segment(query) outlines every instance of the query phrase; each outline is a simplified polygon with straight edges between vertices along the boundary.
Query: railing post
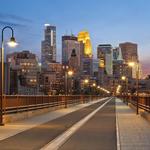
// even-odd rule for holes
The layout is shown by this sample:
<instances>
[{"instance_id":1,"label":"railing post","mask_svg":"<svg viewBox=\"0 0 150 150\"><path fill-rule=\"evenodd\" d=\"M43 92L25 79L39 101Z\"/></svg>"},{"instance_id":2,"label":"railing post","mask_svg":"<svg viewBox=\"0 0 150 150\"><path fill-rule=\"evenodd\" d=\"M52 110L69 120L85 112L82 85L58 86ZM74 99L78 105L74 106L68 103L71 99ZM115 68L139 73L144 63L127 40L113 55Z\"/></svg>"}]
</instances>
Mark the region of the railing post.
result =
<instances>
[{"instance_id":1,"label":"railing post","mask_svg":"<svg viewBox=\"0 0 150 150\"><path fill-rule=\"evenodd\" d=\"M65 94L65 108L67 108L67 96Z\"/></svg>"},{"instance_id":2,"label":"railing post","mask_svg":"<svg viewBox=\"0 0 150 150\"><path fill-rule=\"evenodd\" d=\"M139 112L139 98L137 94L137 112L136 112L138 116Z\"/></svg>"}]
</instances>

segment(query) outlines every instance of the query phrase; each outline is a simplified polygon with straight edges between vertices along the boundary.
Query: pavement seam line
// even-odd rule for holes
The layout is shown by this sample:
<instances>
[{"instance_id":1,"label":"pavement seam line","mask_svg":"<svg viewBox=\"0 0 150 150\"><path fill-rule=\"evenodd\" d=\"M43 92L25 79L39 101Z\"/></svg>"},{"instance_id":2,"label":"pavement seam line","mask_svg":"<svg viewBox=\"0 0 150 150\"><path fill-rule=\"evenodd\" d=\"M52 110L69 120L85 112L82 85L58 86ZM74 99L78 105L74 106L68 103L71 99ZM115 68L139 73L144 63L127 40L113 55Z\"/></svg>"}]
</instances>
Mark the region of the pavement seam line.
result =
<instances>
[{"instance_id":1,"label":"pavement seam line","mask_svg":"<svg viewBox=\"0 0 150 150\"><path fill-rule=\"evenodd\" d=\"M43 150L58 150L71 136L82 126L90 119L101 109L109 102L113 99L111 97L110 99L105 102L105 103L100 106L95 110L82 119L76 123L66 131L59 136L54 139L42 148L40 149Z\"/></svg>"},{"instance_id":2,"label":"pavement seam line","mask_svg":"<svg viewBox=\"0 0 150 150\"><path fill-rule=\"evenodd\" d=\"M116 113L116 130L117 134L116 132L117 140L117 150L121 150L120 138L119 125L118 119L117 106L117 101L116 100L118 99L115 99Z\"/></svg>"}]
</instances>

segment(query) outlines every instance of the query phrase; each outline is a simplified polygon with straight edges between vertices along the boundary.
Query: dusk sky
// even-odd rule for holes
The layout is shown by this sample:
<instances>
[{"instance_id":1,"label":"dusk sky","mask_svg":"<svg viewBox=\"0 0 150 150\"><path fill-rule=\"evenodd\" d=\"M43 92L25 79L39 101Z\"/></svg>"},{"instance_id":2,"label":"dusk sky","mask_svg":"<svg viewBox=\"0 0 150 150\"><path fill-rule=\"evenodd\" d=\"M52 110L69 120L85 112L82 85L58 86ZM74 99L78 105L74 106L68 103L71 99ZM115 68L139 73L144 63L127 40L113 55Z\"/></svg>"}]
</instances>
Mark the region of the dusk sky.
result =
<instances>
[{"instance_id":1,"label":"dusk sky","mask_svg":"<svg viewBox=\"0 0 150 150\"><path fill-rule=\"evenodd\" d=\"M61 57L61 36L67 33L68 34L72 33L76 35L82 30L86 30L90 32L91 39L93 47L94 55L96 57L96 48L98 44L109 43L117 47L119 43L128 41L137 43L139 47L139 51L140 59L144 67L144 72L150 73L150 52L149 54L150 48L150 0L11 0L0 0L0 28L6 25L10 25L14 27L16 35L16 38L19 43L19 45L16 49L7 51L29 50L38 54L40 54L41 45L41 41L43 38L43 34L44 24L48 23L52 25L56 25L57 29L57 56L59 61Z\"/></svg>"}]
</instances>

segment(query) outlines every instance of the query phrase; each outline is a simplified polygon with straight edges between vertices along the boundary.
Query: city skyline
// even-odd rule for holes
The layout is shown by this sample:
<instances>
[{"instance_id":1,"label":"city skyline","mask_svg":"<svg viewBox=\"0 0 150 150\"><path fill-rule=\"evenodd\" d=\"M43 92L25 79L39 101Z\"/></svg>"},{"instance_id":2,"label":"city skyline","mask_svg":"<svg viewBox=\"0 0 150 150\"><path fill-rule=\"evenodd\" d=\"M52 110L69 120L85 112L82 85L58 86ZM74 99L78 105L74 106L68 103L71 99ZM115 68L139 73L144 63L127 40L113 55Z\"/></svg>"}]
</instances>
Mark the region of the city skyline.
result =
<instances>
[{"instance_id":1,"label":"city skyline","mask_svg":"<svg viewBox=\"0 0 150 150\"><path fill-rule=\"evenodd\" d=\"M62 2L57 0L51 4L48 0L42 1L36 1L36 7L35 5L35 1L30 2L28 1L20 2L16 0L13 1L13 6L8 4L8 0L2 2L3 7L0 12L0 26L11 25L15 28L17 40L19 44L18 48L14 49L16 51L20 50L27 49L31 50L37 54L40 54L41 42L44 36L42 31L43 31L45 23L49 23L57 26L57 56L60 60L61 56L61 36L67 33L70 34L71 32L77 35L77 33L84 29L89 31L91 38L94 54L96 57L96 48L98 44L109 43L114 46L118 46L120 42L125 42L127 41L137 43L139 47L138 50L140 58L144 67L144 72L148 72L150 70L149 65L149 60L148 51L150 46L149 43L149 36L150 38L149 27L150 21L148 21L149 17L149 4L150 2L146 1L142 2L136 0L136 3L127 1L125 2L120 2L116 0L112 2L108 1L101 1L95 0L91 2L87 1L78 2L80 1L73 2L66 0ZM39 11L41 6L43 7L42 11ZM146 2L148 2L146 6L144 2ZM86 7L83 6L86 5Z\"/></svg>"}]
</instances>

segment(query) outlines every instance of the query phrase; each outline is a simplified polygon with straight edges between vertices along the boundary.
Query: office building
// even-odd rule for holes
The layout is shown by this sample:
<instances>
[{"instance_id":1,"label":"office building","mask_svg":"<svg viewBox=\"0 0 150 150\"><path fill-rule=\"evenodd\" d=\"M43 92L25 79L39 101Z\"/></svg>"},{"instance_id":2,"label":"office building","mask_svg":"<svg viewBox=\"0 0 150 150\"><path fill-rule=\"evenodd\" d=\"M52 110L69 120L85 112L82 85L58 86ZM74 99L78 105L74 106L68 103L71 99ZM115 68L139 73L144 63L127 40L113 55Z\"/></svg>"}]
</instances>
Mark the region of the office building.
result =
<instances>
[{"instance_id":1,"label":"office building","mask_svg":"<svg viewBox=\"0 0 150 150\"><path fill-rule=\"evenodd\" d=\"M132 72L132 77L135 78L136 78L137 65L138 66L139 64L140 72L141 75L141 68L139 63L138 52L138 45L136 43L126 42L124 43L120 43L119 46L121 49L122 57L125 63L128 64L129 62L133 62L136 64L131 68Z\"/></svg>"},{"instance_id":2,"label":"office building","mask_svg":"<svg viewBox=\"0 0 150 150\"><path fill-rule=\"evenodd\" d=\"M41 44L41 57L42 67L47 67L48 63L55 62L56 62L56 27L54 26L52 26L48 24L45 25L44 35L44 39Z\"/></svg>"},{"instance_id":3,"label":"office building","mask_svg":"<svg viewBox=\"0 0 150 150\"><path fill-rule=\"evenodd\" d=\"M62 64L64 65L68 65L70 58L71 58L72 50L74 50L76 54L78 61L75 63L79 64L77 65L80 66L80 42L78 42L77 37L73 35L64 35L66 36L62 36Z\"/></svg>"},{"instance_id":4,"label":"office building","mask_svg":"<svg viewBox=\"0 0 150 150\"><path fill-rule=\"evenodd\" d=\"M10 66L10 77L13 77L17 80L12 82L13 78L10 78L10 83L12 83L10 86L10 94L16 93L17 94L36 94L35 90L36 91L38 90L37 85L38 87L37 76L38 71L39 73L39 68L37 59L36 55L27 50L25 51L19 52L15 52L7 55L7 62ZM18 91L13 91L13 87L14 89L18 89ZM14 87L12 86L16 85L19 87Z\"/></svg>"},{"instance_id":5,"label":"office building","mask_svg":"<svg viewBox=\"0 0 150 150\"><path fill-rule=\"evenodd\" d=\"M92 50L92 46L89 33L86 31L81 31L83 32L79 32L78 36L78 40L80 43L80 59L82 60L81 63L80 71L82 76L90 76L88 77L92 76L93 72L92 73L93 69L92 70L93 66L93 59Z\"/></svg>"}]
</instances>

